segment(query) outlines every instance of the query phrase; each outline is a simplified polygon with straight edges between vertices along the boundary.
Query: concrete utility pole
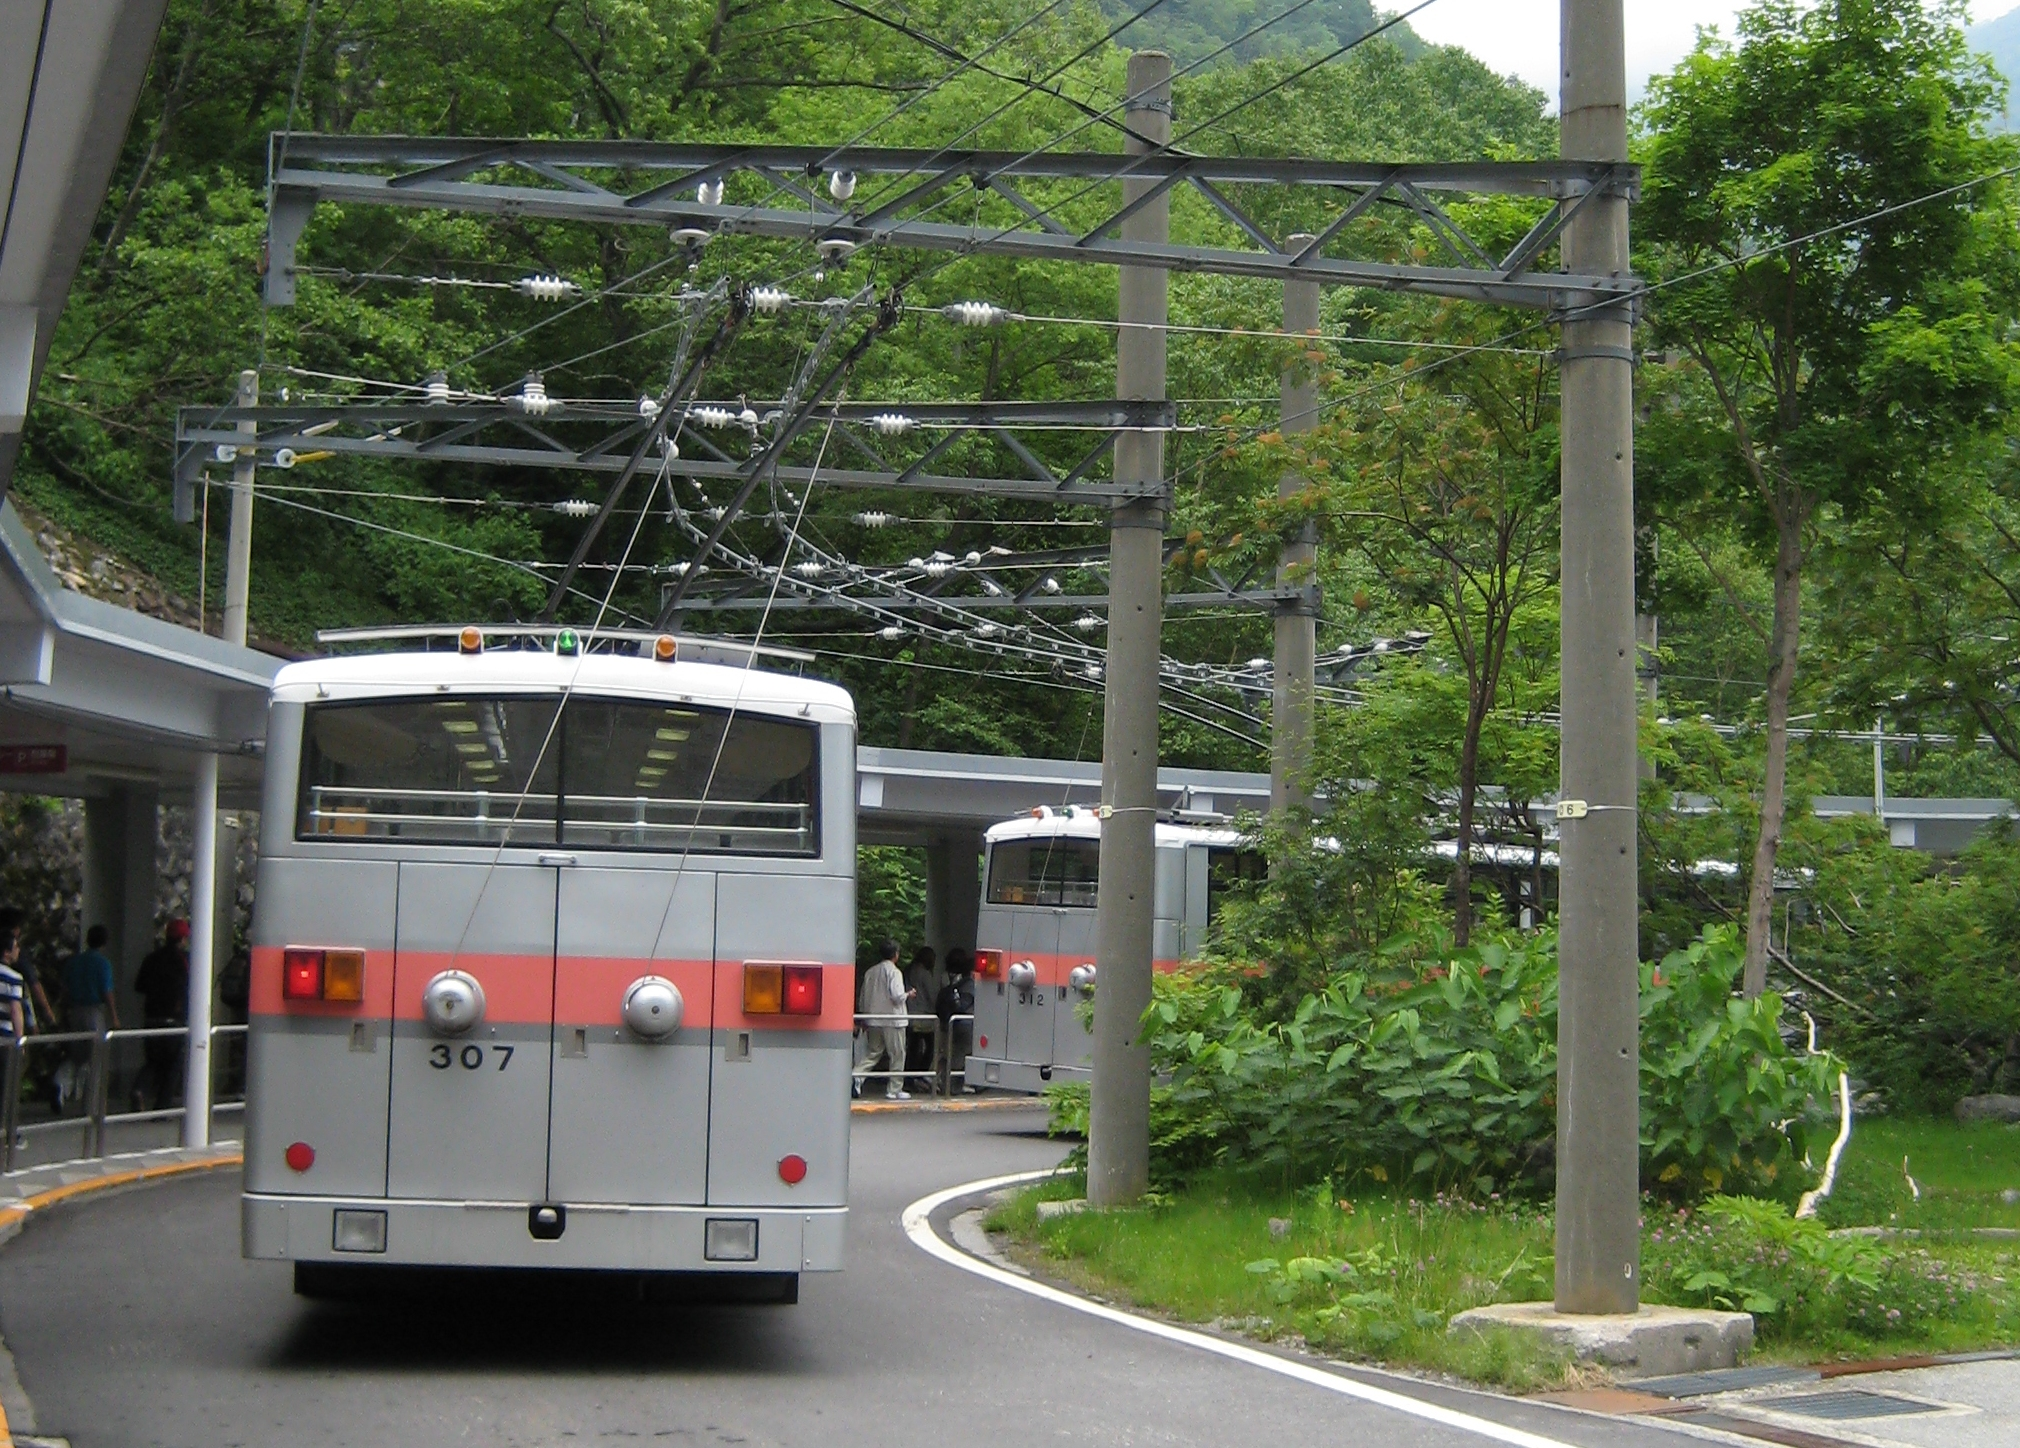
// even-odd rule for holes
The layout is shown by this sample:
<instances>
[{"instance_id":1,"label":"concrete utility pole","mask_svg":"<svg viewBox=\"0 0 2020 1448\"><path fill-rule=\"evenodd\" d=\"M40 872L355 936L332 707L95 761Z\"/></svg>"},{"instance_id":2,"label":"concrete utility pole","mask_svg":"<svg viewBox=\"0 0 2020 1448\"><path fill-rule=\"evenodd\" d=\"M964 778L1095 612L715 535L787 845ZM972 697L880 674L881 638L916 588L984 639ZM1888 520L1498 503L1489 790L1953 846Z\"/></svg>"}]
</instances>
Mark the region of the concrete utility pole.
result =
<instances>
[{"instance_id":1,"label":"concrete utility pole","mask_svg":"<svg viewBox=\"0 0 2020 1448\"><path fill-rule=\"evenodd\" d=\"M1309 777L1312 762L1313 708L1318 595L1316 577L1316 526L1308 520L1294 539L1283 546L1278 572L1279 588L1301 588L1301 596L1276 605L1271 730L1271 810L1277 813L1292 805L1310 806ZM1286 438L1309 431L1316 422L1316 369L1300 356L1286 367L1281 378L1280 430ZM1298 335L1316 332L1319 326L1321 287L1317 282L1288 281L1283 284L1283 331ZM1308 486L1305 477L1287 470L1279 480L1279 498L1296 498ZM1294 253L1315 239L1308 233L1289 236L1285 249Z\"/></svg>"},{"instance_id":2,"label":"concrete utility pole","mask_svg":"<svg viewBox=\"0 0 2020 1448\"><path fill-rule=\"evenodd\" d=\"M1633 1313L1638 1305L1638 905L1635 808L1637 771L1632 444L1632 327L1629 306L1616 304L1580 313L1562 327L1561 895L1555 1307L1570 1314ZM1627 159L1623 0L1562 0L1561 155L1568 159ZM1564 270L1607 277L1628 274L1628 202L1622 195L1595 198L1565 231L1561 249Z\"/></svg>"},{"instance_id":3,"label":"concrete utility pole","mask_svg":"<svg viewBox=\"0 0 2020 1448\"><path fill-rule=\"evenodd\" d=\"M239 431L247 436L235 460L231 485L232 496L228 539L222 636L226 641L242 645L246 642L255 469L252 444L257 435L257 422L240 422ZM258 372L249 369L240 374L236 404L241 407L257 407L259 396Z\"/></svg>"},{"instance_id":4,"label":"concrete utility pole","mask_svg":"<svg viewBox=\"0 0 2020 1448\"><path fill-rule=\"evenodd\" d=\"M1161 656L1163 503L1158 500L1122 504L1112 514L1108 651L1104 687L1103 805L1110 811L1101 830L1097 914L1097 963L1090 1117L1088 1199L1095 1207L1133 1203L1148 1187L1149 1056L1135 1041L1151 995L1159 668ZM1168 274L1163 268L1119 267L1118 398L1161 399L1165 396ZM1168 144L1171 127L1170 56L1148 50L1131 55L1127 70L1125 153L1134 156ZM1162 483L1164 438L1157 432L1122 433L1115 448L1116 481ZM1169 235L1169 194L1165 191L1121 222L1123 241L1163 243ZM1151 180L1124 181L1125 206L1155 187Z\"/></svg>"}]
</instances>

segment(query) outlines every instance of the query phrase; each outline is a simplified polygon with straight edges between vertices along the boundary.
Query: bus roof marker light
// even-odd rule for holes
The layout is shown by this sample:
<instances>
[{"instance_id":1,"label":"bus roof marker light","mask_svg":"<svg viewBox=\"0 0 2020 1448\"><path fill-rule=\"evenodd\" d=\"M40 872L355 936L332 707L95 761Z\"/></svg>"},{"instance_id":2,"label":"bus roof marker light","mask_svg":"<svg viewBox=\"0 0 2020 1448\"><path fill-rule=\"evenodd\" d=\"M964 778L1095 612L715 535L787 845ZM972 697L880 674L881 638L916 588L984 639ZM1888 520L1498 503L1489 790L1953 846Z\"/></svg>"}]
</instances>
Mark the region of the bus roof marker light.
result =
<instances>
[{"instance_id":1,"label":"bus roof marker light","mask_svg":"<svg viewBox=\"0 0 2020 1448\"><path fill-rule=\"evenodd\" d=\"M675 661L678 652L676 639L673 635L663 634L656 638L653 644L653 657L661 663L670 663Z\"/></svg>"},{"instance_id":2,"label":"bus roof marker light","mask_svg":"<svg viewBox=\"0 0 2020 1448\"><path fill-rule=\"evenodd\" d=\"M482 631L473 624L462 628L458 636L460 652L466 654L477 654L482 652L484 643Z\"/></svg>"},{"instance_id":3,"label":"bus roof marker light","mask_svg":"<svg viewBox=\"0 0 2020 1448\"><path fill-rule=\"evenodd\" d=\"M555 653L560 656L574 656L580 652L580 640L573 629L562 629L555 637Z\"/></svg>"}]
</instances>

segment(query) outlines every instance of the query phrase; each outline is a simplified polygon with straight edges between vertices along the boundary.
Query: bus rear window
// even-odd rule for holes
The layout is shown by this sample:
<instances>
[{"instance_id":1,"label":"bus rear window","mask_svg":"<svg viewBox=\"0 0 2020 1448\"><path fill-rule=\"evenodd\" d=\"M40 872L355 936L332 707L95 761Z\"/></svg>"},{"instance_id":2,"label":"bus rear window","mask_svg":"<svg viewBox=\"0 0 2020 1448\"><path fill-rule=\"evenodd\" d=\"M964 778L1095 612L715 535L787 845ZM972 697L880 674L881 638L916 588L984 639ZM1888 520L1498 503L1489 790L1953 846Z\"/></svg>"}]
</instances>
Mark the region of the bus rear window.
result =
<instances>
[{"instance_id":1,"label":"bus rear window","mask_svg":"<svg viewBox=\"0 0 2020 1448\"><path fill-rule=\"evenodd\" d=\"M987 896L991 904L1036 905L1091 908L1097 904L1099 845L1098 839L1043 838L1000 842L991 848Z\"/></svg>"},{"instance_id":2,"label":"bus rear window","mask_svg":"<svg viewBox=\"0 0 2020 1448\"><path fill-rule=\"evenodd\" d=\"M297 831L301 839L401 840L431 843L545 845L652 851L804 855L817 854L818 727L765 716L645 701L574 697L557 719L554 698L454 696L431 699L310 705L304 723Z\"/></svg>"}]
</instances>

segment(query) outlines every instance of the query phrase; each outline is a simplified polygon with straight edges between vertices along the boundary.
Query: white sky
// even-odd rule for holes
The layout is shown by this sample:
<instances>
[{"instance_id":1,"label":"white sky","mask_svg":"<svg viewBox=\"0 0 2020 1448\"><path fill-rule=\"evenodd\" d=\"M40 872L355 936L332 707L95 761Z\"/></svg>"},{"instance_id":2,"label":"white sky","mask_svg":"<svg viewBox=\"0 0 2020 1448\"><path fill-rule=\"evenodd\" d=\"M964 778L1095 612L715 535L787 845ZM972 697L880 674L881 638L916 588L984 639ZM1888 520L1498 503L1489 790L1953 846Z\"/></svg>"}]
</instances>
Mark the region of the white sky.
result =
<instances>
[{"instance_id":1,"label":"white sky","mask_svg":"<svg viewBox=\"0 0 2020 1448\"><path fill-rule=\"evenodd\" d=\"M1408 22L1418 34L1435 43L1463 45L1500 73L1513 73L1542 90L1555 103L1558 85L1559 0L1439 0ZM1669 69L1694 46L1697 26L1714 26L1730 38L1733 18L1744 6L1737 0L1625 0L1628 76L1631 97L1638 98L1649 75ZM1977 0L1971 7L1974 20L1988 20L2016 7L2013 0ZM1389 0L1377 9L1406 9L1401 0Z\"/></svg>"}]
</instances>

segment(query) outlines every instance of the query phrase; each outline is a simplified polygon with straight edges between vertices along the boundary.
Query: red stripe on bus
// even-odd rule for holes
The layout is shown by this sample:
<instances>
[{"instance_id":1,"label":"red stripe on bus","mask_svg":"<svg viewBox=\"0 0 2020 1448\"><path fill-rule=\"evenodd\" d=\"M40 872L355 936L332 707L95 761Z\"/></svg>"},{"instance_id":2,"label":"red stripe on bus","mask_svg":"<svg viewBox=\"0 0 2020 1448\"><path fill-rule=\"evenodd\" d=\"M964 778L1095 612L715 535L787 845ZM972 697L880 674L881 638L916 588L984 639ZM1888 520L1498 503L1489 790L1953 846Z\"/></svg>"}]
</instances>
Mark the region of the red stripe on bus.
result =
<instances>
[{"instance_id":1,"label":"red stripe on bus","mask_svg":"<svg viewBox=\"0 0 2020 1448\"><path fill-rule=\"evenodd\" d=\"M709 1028L713 1012L712 961L576 956L564 956L559 959L555 985L554 1020L562 1026L618 1026L622 1024L622 1002L631 985L642 977L656 975L672 982L683 998L682 1030Z\"/></svg>"},{"instance_id":2,"label":"red stripe on bus","mask_svg":"<svg viewBox=\"0 0 2020 1448\"><path fill-rule=\"evenodd\" d=\"M853 1031L856 982L854 964L824 964L822 984L822 1010L820 1016L745 1015L742 1008L742 961L721 961L716 971L714 1024L719 1028L760 1031Z\"/></svg>"},{"instance_id":3,"label":"red stripe on bus","mask_svg":"<svg viewBox=\"0 0 2020 1448\"><path fill-rule=\"evenodd\" d=\"M1051 954L1002 950L1003 974L987 978L993 980L1007 980L1008 967L1017 963L1028 962L1036 968L1036 985L1048 987L1063 987L1068 985L1071 971L1081 964L1093 964L1095 959L1093 951L1068 954ZM1153 960L1153 969L1159 973L1172 973L1185 962L1172 958Z\"/></svg>"},{"instance_id":4,"label":"red stripe on bus","mask_svg":"<svg viewBox=\"0 0 2020 1448\"><path fill-rule=\"evenodd\" d=\"M553 1018L554 961L552 954L519 954L399 950L392 1015L398 1020L423 1020L422 995L429 981L441 972L454 969L476 978L485 995L484 1025L551 1025Z\"/></svg>"},{"instance_id":5,"label":"red stripe on bus","mask_svg":"<svg viewBox=\"0 0 2020 1448\"><path fill-rule=\"evenodd\" d=\"M251 972L249 986L249 1010L251 1014L356 1017L385 1017L390 1013L394 971L394 952L388 949L366 950L363 1002L353 1003L306 1000L284 1000L282 981L284 948L280 946L254 946L251 951ZM301 940L290 943L298 947L357 948L340 941Z\"/></svg>"}]
</instances>

